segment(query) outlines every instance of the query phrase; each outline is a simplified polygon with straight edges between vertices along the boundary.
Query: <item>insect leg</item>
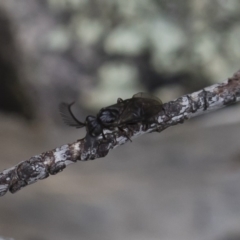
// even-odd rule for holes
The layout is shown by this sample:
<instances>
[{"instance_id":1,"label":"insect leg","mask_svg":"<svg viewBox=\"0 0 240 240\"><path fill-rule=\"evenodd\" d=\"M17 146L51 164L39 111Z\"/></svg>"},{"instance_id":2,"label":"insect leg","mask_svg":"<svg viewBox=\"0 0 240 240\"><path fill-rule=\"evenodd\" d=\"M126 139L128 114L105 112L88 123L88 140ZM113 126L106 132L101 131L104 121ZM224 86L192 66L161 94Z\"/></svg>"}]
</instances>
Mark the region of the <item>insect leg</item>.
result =
<instances>
[{"instance_id":1,"label":"insect leg","mask_svg":"<svg viewBox=\"0 0 240 240\"><path fill-rule=\"evenodd\" d=\"M124 128L118 127L119 130L124 133L124 134L127 138L128 140L132 142L131 138L127 135L129 134L123 129Z\"/></svg>"},{"instance_id":2,"label":"insect leg","mask_svg":"<svg viewBox=\"0 0 240 240\"><path fill-rule=\"evenodd\" d=\"M149 128L149 124L147 122L143 122L142 125L142 127L143 125L142 130L145 131Z\"/></svg>"},{"instance_id":3,"label":"insect leg","mask_svg":"<svg viewBox=\"0 0 240 240\"><path fill-rule=\"evenodd\" d=\"M106 137L102 129L102 133L103 139L106 139Z\"/></svg>"}]
</instances>

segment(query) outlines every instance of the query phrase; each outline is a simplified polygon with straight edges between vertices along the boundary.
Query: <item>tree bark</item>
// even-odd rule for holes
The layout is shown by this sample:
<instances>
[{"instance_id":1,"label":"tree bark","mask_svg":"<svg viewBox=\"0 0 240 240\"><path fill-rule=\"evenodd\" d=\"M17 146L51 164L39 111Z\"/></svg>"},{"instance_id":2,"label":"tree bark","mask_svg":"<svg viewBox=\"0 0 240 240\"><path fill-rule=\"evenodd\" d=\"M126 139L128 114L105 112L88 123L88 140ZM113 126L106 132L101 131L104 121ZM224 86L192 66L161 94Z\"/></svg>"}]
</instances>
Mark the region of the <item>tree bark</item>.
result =
<instances>
[{"instance_id":1,"label":"tree bark","mask_svg":"<svg viewBox=\"0 0 240 240\"><path fill-rule=\"evenodd\" d=\"M85 138L78 140L71 144L67 144L55 149L42 153L22 162L11 168L7 169L0 173L0 196L5 195L7 191L14 193L24 187L37 181L38 180L46 178L50 175L54 175L63 170L67 165L80 161L92 160L98 158L106 156L110 150L119 146L134 138L146 133L157 131L160 132L169 127L180 123L184 123L184 121L193 117L213 111L229 105L240 100L240 70L223 83L215 84L193 93L185 95L175 100L163 104L162 110L154 117L156 122L146 126L142 123L126 126L123 131L118 129L112 130L104 130L105 140L101 135L95 138L87 134Z\"/></svg>"}]
</instances>

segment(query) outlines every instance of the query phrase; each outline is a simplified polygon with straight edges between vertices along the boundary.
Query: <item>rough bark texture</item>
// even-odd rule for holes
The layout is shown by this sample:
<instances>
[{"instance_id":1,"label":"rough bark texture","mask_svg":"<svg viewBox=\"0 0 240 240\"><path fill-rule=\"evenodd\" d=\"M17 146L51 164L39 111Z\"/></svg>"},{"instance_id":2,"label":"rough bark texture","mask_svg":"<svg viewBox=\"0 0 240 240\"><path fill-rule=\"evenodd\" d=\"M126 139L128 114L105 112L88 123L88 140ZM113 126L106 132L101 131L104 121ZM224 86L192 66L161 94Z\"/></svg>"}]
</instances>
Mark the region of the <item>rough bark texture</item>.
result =
<instances>
[{"instance_id":1,"label":"rough bark texture","mask_svg":"<svg viewBox=\"0 0 240 240\"><path fill-rule=\"evenodd\" d=\"M32 157L29 159L21 162L15 166L0 173L0 196L5 195L8 190L13 194L22 188L37 181L37 180L46 178L50 175L54 175L63 170L69 164L77 162L77 160L84 161L106 156L109 150L123 144L129 140L129 136L132 139L145 133L156 131L160 132L169 127L177 124L182 123L186 120L196 116L202 114L216 110L240 100L240 71L239 71L223 83L213 85L194 93L185 95L173 101L163 104L163 109L155 117L156 123L146 126L145 126L140 123L128 126L124 130L128 133L128 138L124 132L117 129L113 131L107 130L103 131L107 139L103 139L101 135L97 138L94 138L88 135L84 138L77 141L71 144L64 145L58 148L40 154Z\"/></svg>"}]
</instances>

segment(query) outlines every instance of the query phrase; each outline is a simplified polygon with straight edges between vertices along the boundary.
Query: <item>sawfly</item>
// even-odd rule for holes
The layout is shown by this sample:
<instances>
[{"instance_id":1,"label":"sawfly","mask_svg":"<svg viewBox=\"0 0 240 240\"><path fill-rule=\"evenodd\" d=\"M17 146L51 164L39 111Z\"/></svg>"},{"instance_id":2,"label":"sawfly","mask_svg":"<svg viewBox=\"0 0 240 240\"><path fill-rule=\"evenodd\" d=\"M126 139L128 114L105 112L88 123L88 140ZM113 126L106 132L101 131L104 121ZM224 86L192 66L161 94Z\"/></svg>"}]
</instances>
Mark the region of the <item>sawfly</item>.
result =
<instances>
[{"instance_id":1,"label":"sawfly","mask_svg":"<svg viewBox=\"0 0 240 240\"><path fill-rule=\"evenodd\" d=\"M117 127L119 130L124 131L123 128L133 124L141 123L147 125L155 122L154 121L153 117L162 110L163 106L162 101L158 98L150 94L141 92L132 96L132 98L124 100L118 97L117 103L107 107L101 109L96 116L87 115L85 122L79 121L74 115L71 109L71 107L74 103L69 104L65 103L61 103L59 107L60 113L65 124L74 127L79 128L86 127L87 132L93 137L97 137L102 134L103 138L105 137L103 130L107 129L111 130Z\"/></svg>"}]
</instances>

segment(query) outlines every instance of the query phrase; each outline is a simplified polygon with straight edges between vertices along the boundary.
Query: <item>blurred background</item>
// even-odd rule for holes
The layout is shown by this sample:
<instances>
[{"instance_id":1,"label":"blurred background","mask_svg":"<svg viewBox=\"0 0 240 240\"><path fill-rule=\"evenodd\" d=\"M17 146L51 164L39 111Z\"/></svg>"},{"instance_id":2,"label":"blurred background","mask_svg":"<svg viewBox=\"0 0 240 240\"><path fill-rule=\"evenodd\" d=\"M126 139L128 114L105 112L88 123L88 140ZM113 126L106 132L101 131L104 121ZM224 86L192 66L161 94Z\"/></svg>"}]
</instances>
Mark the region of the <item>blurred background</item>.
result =
<instances>
[{"instance_id":1,"label":"blurred background","mask_svg":"<svg viewBox=\"0 0 240 240\"><path fill-rule=\"evenodd\" d=\"M165 102L215 83L225 80L239 69L240 50L240 2L236 0L187 0L183 1L173 0L4 0L0 2L0 165L1 171L37 154L84 137L85 131L64 126L59 115L58 106L60 102L75 102L74 111L80 120L84 120L87 114L95 114L102 107L115 103L118 97L127 98L140 91L150 92L161 98ZM8 194L0 199L0 236L17 240L63 240L67 239L106 240L189 240L240 240L240 191L239 104L214 113L202 116L158 134L148 134L111 152L106 158L71 165L61 173L27 187L14 195Z\"/></svg>"}]
</instances>

